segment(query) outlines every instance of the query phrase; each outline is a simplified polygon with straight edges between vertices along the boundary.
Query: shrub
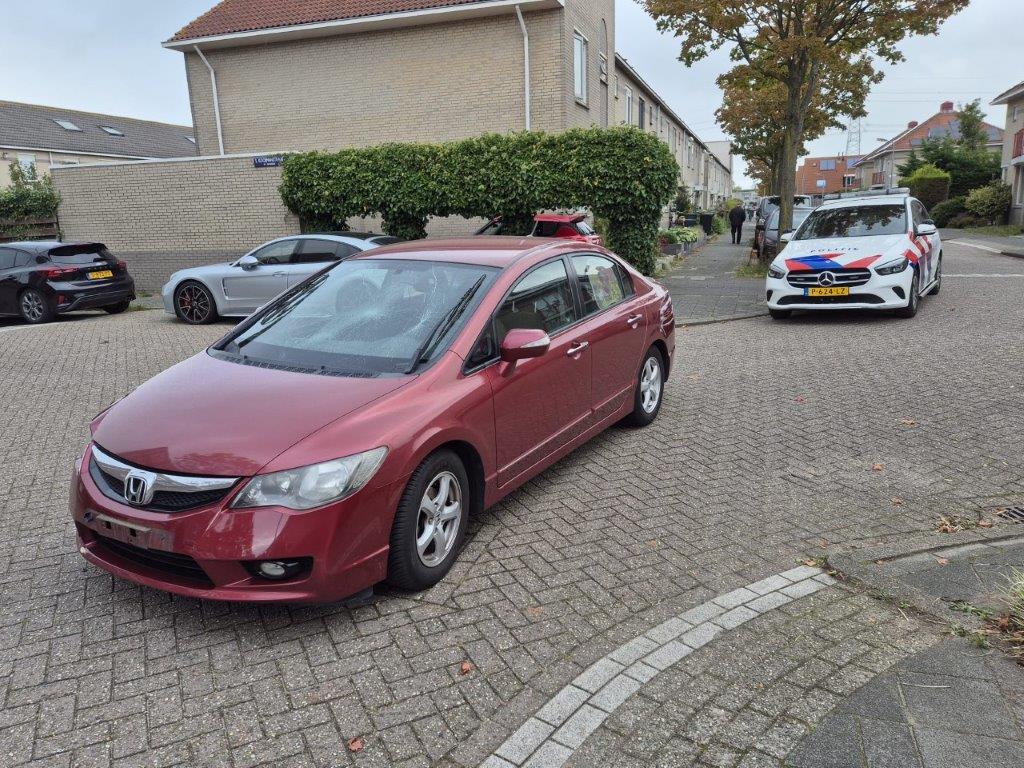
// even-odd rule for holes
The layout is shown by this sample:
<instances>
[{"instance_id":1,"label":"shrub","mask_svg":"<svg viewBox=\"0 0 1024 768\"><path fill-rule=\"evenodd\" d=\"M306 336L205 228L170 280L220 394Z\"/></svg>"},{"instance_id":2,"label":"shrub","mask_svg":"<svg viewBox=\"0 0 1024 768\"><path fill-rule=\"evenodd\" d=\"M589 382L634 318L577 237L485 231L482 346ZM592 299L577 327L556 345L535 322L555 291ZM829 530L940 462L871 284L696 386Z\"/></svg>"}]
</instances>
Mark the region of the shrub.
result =
<instances>
[{"instance_id":1,"label":"shrub","mask_svg":"<svg viewBox=\"0 0 1024 768\"><path fill-rule=\"evenodd\" d=\"M51 179L47 174L37 181L29 180L35 178L34 172L28 177L19 164L15 162L10 164L12 186L0 191L0 235L8 237L18 237L20 233L26 230L28 222L53 219L56 215L60 197L53 187Z\"/></svg>"},{"instance_id":2,"label":"shrub","mask_svg":"<svg viewBox=\"0 0 1024 768\"><path fill-rule=\"evenodd\" d=\"M656 243L662 210L677 190L678 166L667 146L653 136L630 126L607 129L577 129L557 134L523 132L505 135L492 134L444 144L390 144L331 153L304 153L285 157L281 195L286 206L310 227L333 228L355 216L381 214L387 234L408 239L424 238L427 221L432 216L460 215L468 218L501 216L508 231L527 231L535 213L541 210L589 208L596 218L607 221L609 247L648 275L656 266Z\"/></svg>"},{"instance_id":3,"label":"shrub","mask_svg":"<svg viewBox=\"0 0 1024 768\"><path fill-rule=\"evenodd\" d=\"M712 223L713 232L717 235L721 235L728 231L729 227L724 217L720 215L716 215L713 220Z\"/></svg>"},{"instance_id":4,"label":"shrub","mask_svg":"<svg viewBox=\"0 0 1024 768\"><path fill-rule=\"evenodd\" d=\"M913 196L917 198L929 209L948 198L949 194L951 178L950 174L930 164L923 164L906 180Z\"/></svg>"},{"instance_id":5,"label":"shrub","mask_svg":"<svg viewBox=\"0 0 1024 768\"><path fill-rule=\"evenodd\" d=\"M952 217L949 221L947 226L951 228L965 228L985 226L990 222L968 212L963 212Z\"/></svg>"},{"instance_id":6,"label":"shrub","mask_svg":"<svg viewBox=\"0 0 1024 768\"><path fill-rule=\"evenodd\" d=\"M689 227L678 227L673 230L676 234L677 242L682 243L692 243L700 241L700 233L695 228Z\"/></svg>"},{"instance_id":7,"label":"shrub","mask_svg":"<svg viewBox=\"0 0 1024 768\"><path fill-rule=\"evenodd\" d=\"M939 203L930 209L931 216L936 225L941 228L949 226L949 222L953 217L966 211L966 197L956 197Z\"/></svg>"},{"instance_id":8,"label":"shrub","mask_svg":"<svg viewBox=\"0 0 1024 768\"><path fill-rule=\"evenodd\" d=\"M679 244L681 242L677 229L661 229L658 234L658 243L662 246L675 244Z\"/></svg>"},{"instance_id":9,"label":"shrub","mask_svg":"<svg viewBox=\"0 0 1024 768\"><path fill-rule=\"evenodd\" d=\"M984 220L989 224L1001 224L1006 222L1012 205L1012 196L1011 189L1008 185L997 182L974 190L968 195L965 204L967 211Z\"/></svg>"}]
</instances>

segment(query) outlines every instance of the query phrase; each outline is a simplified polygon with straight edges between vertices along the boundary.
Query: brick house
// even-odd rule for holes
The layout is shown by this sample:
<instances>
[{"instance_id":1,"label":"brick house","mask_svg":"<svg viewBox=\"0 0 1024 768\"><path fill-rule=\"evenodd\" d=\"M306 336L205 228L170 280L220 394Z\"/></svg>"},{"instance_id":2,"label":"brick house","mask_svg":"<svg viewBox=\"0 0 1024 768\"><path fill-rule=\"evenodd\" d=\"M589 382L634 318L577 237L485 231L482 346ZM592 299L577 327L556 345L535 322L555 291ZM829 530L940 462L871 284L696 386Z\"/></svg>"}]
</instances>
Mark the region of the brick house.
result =
<instances>
[{"instance_id":1,"label":"brick house","mask_svg":"<svg viewBox=\"0 0 1024 768\"><path fill-rule=\"evenodd\" d=\"M797 169L796 178L796 193L803 195L822 195L857 188L859 183L859 174L856 168L861 158L840 156L828 156L826 157L806 157Z\"/></svg>"},{"instance_id":2,"label":"brick house","mask_svg":"<svg viewBox=\"0 0 1024 768\"><path fill-rule=\"evenodd\" d=\"M902 133L864 156L858 165L860 172L859 184L863 187L882 185L893 187L898 186L899 176L898 167L906 162L912 149L920 148L926 139L959 138L959 119L952 100L941 103L939 112L922 122L912 121ZM986 122L984 125L989 137L987 147L995 154L1001 153L1003 144L1003 130Z\"/></svg>"},{"instance_id":3,"label":"brick house","mask_svg":"<svg viewBox=\"0 0 1024 768\"><path fill-rule=\"evenodd\" d=\"M19 163L27 173L31 169L39 176L48 173L52 168L121 160L136 160L196 155L196 147L191 127L46 106L5 101L0 101L0 189L10 184L10 163Z\"/></svg>"},{"instance_id":4,"label":"brick house","mask_svg":"<svg viewBox=\"0 0 1024 768\"><path fill-rule=\"evenodd\" d=\"M1003 180L1012 187L1013 199L1013 206L1010 217L1011 223L1024 224L1024 82L1020 82L995 98L991 103L995 105L1006 105L1007 109L1002 156Z\"/></svg>"}]
</instances>

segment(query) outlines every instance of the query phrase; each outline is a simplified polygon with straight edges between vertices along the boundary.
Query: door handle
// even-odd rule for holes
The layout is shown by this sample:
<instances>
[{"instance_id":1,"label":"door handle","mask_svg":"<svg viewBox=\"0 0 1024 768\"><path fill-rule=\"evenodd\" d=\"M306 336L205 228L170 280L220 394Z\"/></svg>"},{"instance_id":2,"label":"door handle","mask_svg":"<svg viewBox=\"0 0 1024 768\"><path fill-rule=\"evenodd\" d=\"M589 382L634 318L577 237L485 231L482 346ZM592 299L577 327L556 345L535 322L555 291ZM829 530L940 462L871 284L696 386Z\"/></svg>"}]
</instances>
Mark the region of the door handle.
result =
<instances>
[{"instance_id":1,"label":"door handle","mask_svg":"<svg viewBox=\"0 0 1024 768\"><path fill-rule=\"evenodd\" d=\"M282 277L287 275L287 273L283 271L279 272L272 273L272 276L278 277Z\"/></svg>"},{"instance_id":2,"label":"door handle","mask_svg":"<svg viewBox=\"0 0 1024 768\"><path fill-rule=\"evenodd\" d=\"M589 347L589 342L584 341L582 342L578 342L569 347L566 352L567 356L573 357L580 354Z\"/></svg>"},{"instance_id":3,"label":"door handle","mask_svg":"<svg viewBox=\"0 0 1024 768\"><path fill-rule=\"evenodd\" d=\"M637 314L631 316L627 318L627 323L632 328L636 329L643 318L642 314Z\"/></svg>"}]
</instances>

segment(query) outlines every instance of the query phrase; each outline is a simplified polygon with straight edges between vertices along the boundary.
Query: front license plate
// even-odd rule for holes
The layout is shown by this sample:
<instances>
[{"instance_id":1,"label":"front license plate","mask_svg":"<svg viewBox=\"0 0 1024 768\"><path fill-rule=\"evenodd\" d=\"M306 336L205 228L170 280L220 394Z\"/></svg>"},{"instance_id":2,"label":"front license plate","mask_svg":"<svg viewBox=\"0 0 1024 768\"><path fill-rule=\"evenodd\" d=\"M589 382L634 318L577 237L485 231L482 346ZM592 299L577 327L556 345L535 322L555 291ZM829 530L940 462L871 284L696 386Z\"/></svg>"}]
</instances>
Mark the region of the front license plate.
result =
<instances>
[{"instance_id":1,"label":"front license plate","mask_svg":"<svg viewBox=\"0 0 1024 768\"><path fill-rule=\"evenodd\" d=\"M93 280L104 279L113 277L113 272L110 270L104 270L100 271L88 272L88 279Z\"/></svg>"},{"instance_id":2,"label":"front license plate","mask_svg":"<svg viewBox=\"0 0 1024 768\"><path fill-rule=\"evenodd\" d=\"M813 287L806 289L806 295L813 297L823 297L846 296L850 295L850 287Z\"/></svg>"}]
</instances>

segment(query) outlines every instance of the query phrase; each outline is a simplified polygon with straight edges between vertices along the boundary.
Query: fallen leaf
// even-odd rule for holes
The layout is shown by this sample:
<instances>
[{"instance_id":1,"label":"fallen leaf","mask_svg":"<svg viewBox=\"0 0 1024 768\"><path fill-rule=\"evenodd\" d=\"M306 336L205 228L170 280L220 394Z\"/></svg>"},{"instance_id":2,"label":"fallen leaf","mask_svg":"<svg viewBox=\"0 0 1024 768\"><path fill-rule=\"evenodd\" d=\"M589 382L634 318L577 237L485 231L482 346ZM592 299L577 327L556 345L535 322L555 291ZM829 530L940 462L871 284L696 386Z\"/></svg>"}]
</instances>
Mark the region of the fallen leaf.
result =
<instances>
[{"instance_id":1,"label":"fallen leaf","mask_svg":"<svg viewBox=\"0 0 1024 768\"><path fill-rule=\"evenodd\" d=\"M936 558L936 560L937 564L942 565L947 565L949 561L945 558Z\"/></svg>"},{"instance_id":2,"label":"fallen leaf","mask_svg":"<svg viewBox=\"0 0 1024 768\"><path fill-rule=\"evenodd\" d=\"M983 518L978 523L979 527L984 528L989 528L993 527L993 521L987 518Z\"/></svg>"},{"instance_id":3,"label":"fallen leaf","mask_svg":"<svg viewBox=\"0 0 1024 768\"><path fill-rule=\"evenodd\" d=\"M872 471L879 472L883 471L885 467L885 465L881 463L874 463L872 466Z\"/></svg>"},{"instance_id":4,"label":"fallen leaf","mask_svg":"<svg viewBox=\"0 0 1024 768\"><path fill-rule=\"evenodd\" d=\"M656 549L660 543L657 539L653 539L646 542L647 546L652 549Z\"/></svg>"},{"instance_id":5,"label":"fallen leaf","mask_svg":"<svg viewBox=\"0 0 1024 768\"><path fill-rule=\"evenodd\" d=\"M878 560L876 560L875 563L877 565L884 565L885 563L885 561L880 559Z\"/></svg>"},{"instance_id":6,"label":"fallen leaf","mask_svg":"<svg viewBox=\"0 0 1024 768\"><path fill-rule=\"evenodd\" d=\"M471 662L467 661L462 661L460 668L460 672L463 676L468 675L474 670L474 666Z\"/></svg>"},{"instance_id":7,"label":"fallen leaf","mask_svg":"<svg viewBox=\"0 0 1024 768\"><path fill-rule=\"evenodd\" d=\"M355 737L347 741L347 747L350 752L357 753L362 752L365 746L362 737Z\"/></svg>"},{"instance_id":8,"label":"fallen leaf","mask_svg":"<svg viewBox=\"0 0 1024 768\"><path fill-rule=\"evenodd\" d=\"M891 501L894 506L902 506L904 502L903 501L902 499L896 497L892 497Z\"/></svg>"},{"instance_id":9,"label":"fallen leaf","mask_svg":"<svg viewBox=\"0 0 1024 768\"><path fill-rule=\"evenodd\" d=\"M915 420L907 418L903 418L900 423L904 426L908 427L912 427L917 426L918 423Z\"/></svg>"},{"instance_id":10,"label":"fallen leaf","mask_svg":"<svg viewBox=\"0 0 1024 768\"><path fill-rule=\"evenodd\" d=\"M543 607L539 606L528 606L526 609L527 613L534 617L542 615L544 611Z\"/></svg>"}]
</instances>

